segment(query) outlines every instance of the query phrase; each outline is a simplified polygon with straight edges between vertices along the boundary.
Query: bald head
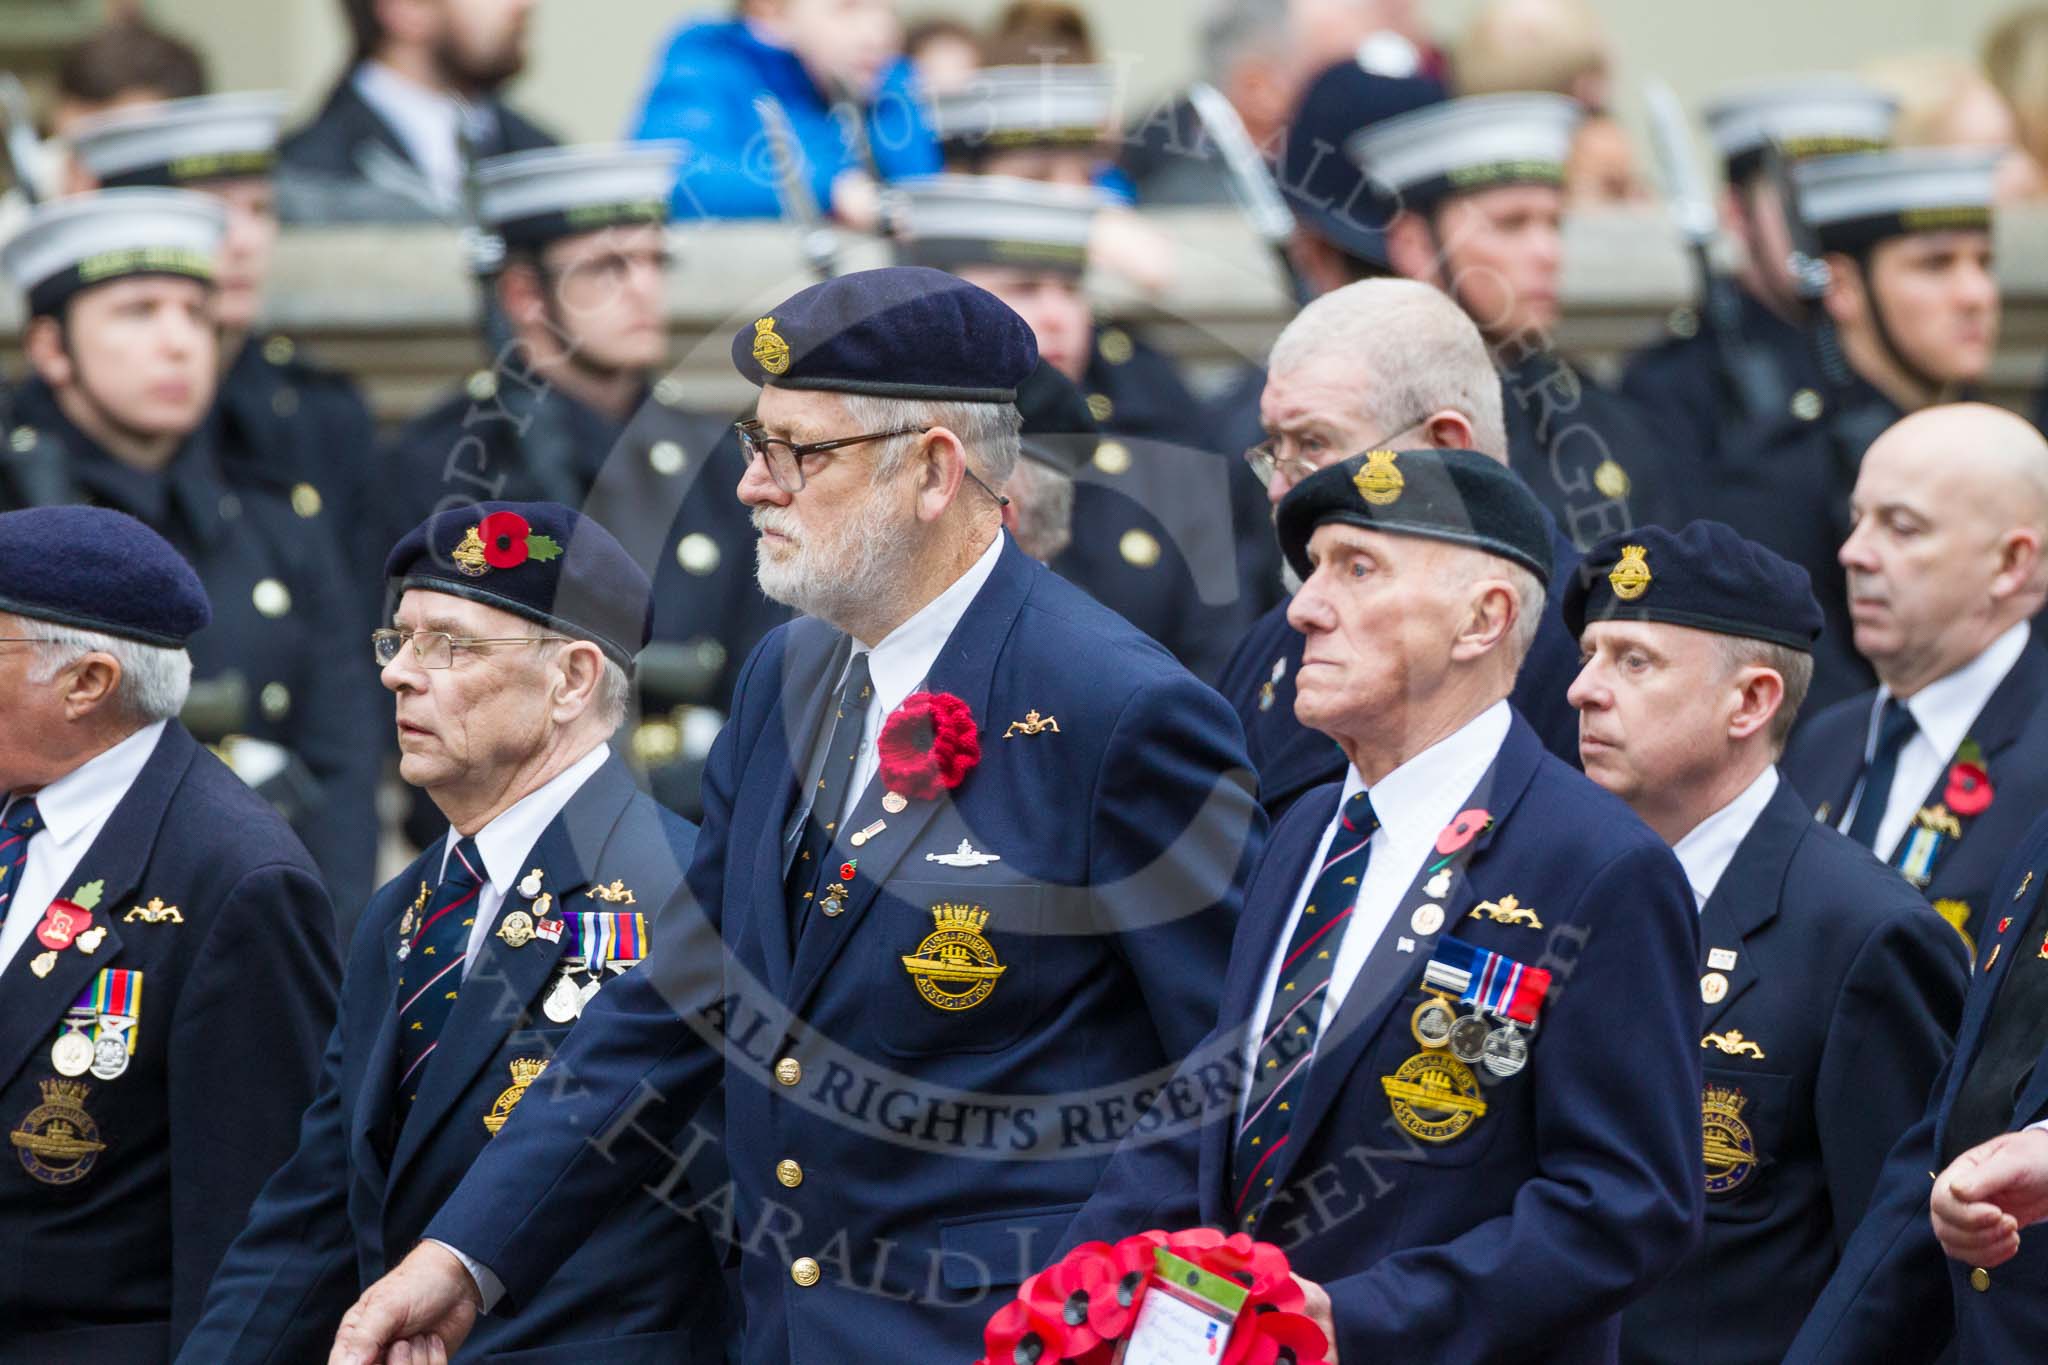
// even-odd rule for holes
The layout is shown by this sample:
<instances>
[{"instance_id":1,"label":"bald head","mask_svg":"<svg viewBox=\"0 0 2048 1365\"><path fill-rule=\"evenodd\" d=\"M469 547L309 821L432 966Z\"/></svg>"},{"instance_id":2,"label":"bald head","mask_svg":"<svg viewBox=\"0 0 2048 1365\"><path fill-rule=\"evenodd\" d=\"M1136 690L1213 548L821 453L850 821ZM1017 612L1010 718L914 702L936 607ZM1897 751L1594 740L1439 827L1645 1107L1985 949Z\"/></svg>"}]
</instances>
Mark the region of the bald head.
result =
<instances>
[{"instance_id":1,"label":"bald head","mask_svg":"<svg viewBox=\"0 0 2048 1365\"><path fill-rule=\"evenodd\" d=\"M2008 628L2033 616L2048 598L2041 551L2048 538L2048 442L2029 422L1989 404L1965 403L1926 408L1894 424L1870 446L1863 459L1852 499L1853 530L1839 553L1847 574L1856 645L1895 694L1905 697L1964 666Z\"/></svg>"}]
</instances>

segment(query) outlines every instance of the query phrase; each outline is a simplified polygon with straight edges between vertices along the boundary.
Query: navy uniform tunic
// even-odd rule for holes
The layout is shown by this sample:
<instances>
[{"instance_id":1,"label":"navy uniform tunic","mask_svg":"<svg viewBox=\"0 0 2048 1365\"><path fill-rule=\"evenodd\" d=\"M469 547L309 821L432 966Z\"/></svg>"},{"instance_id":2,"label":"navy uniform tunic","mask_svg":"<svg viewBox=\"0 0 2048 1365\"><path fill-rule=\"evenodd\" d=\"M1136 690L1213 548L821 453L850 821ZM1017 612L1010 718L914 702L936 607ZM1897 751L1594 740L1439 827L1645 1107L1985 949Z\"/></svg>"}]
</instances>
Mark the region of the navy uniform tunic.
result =
<instances>
[{"instance_id":1,"label":"navy uniform tunic","mask_svg":"<svg viewBox=\"0 0 2048 1365\"><path fill-rule=\"evenodd\" d=\"M305 849L269 808L173 720L73 873L74 884L102 883L91 923L106 935L90 955L74 940L43 977L32 970L43 946L32 936L0 974L0 1120L13 1136L0 1164L0 1358L23 1365L162 1365L197 1322L208 1282L264 1181L292 1152L301 1113L315 1092L321 1042L333 1021L337 970L333 911ZM51 1054L68 1009L105 969L140 971L143 979L131 1063L112 1080L58 1075ZM83 1157L38 1153L30 1139L49 1136L59 1122L100 1148Z\"/></svg>"},{"instance_id":2,"label":"navy uniform tunic","mask_svg":"<svg viewBox=\"0 0 2048 1365\"><path fill-rule=\"evenodd\" d=\"M541 1003L570 940L485 938L421 1079L418 1101L401 1125L394 1116L401 926L422 885L439 882L446 842L438 841L374 896L351 946L340 1012L294 1154L264 1189L212 1286L203 1318L180 1359L195 1365L322 1360L346 1307L416 1243L429 1217L494 1138L486 1117L501 1119L550 1084L543 1071L519 1094L515 1063L550 1062L573 1026L547 1018ZM687 1193L666 1201L637 1193L607 1206L604 1228L518 1312L483 1317L456 1360L581 1363L600 1358L617 1365L705 1365L723 1359L717 1263L703 1229L675 1212ZM625 765L611 757L577 790L522 863L539 869L558 916L585 911L656 914L673 897L694 844L695 830L636 791ZM716 1146L704 1145L686 1180L714 1184L722 1178ZM499 912L499 921L533 903L514 887ZM633 893L632 905L593 897L596 886ZM672 1141L687 1146L687 1125L678 1120ZM606 996L625 978L614 976L596 994ZM645 1152L634 1150L635 1169L645 1169Z\"/></svg>"},{"instance_id":3,"label":"navy uniform tunic","mask_svg":"<svg viewBox=\"0 0 2048 1365\"><path fill-rule=\"evenodd\" d=\"M741 1247L749 1365L808 1365L866 1359L973 1360L992 1306L1044 1261L1151 1092L1140 1080L1170 1068L1210 1029L1244 869L1263 833L1235 722L1222 702L1142 635L1009 544L931 667L927 686L965 701L979 729L982 758L947 799L886 804L879 777L859 795L828 857L851 863L843 912L796 917L784 880L807 759L850 655L846 637L807 617L773 633L749 661L706 776L706 818L690 880L695 914L665 916L650 968L597 999L560 1060L589 1082L585 1096L532 1095L427 1232L477 1258L503 1279L514 1310L537 1293L624 1186L617 1171L589 1155L583 1135L637 1092L686 1108L723 1077L733 1197L705 1214L728 1220ZM998 973L986 994L958 1009L933 1004L907 964L951 913L956 942ZM1034 712L1059 728L1013 733Z\"/></svg>"},{"instance_id":4,"label":"navy uniform tunic","mask_svg":"<svg viewBox=\"0 0 2048 1365\"><path fill-rule=\"evenodd\" d=\"M1674 527L1686 524L1688 473L1668 442L1657 438L1646 415L1631 402L1596 383L1555 353L1538 351L1502 373L1510 466L1527 484L1571 541L1583 550L1607 535L1646 523Z\"/></svg>"},{"instance_id":5,"label":"navy uniform tunic","mask_svg":"<svg viewBox=\"0 0 2048 1365\"><path fill-rule=\"evenodd\" d=\"M100 449L61 413L51 392L37 380L21 393L13 442L21 459L41 463L40 483L27 487L0 476L0 508L85 502L131 513L167 539L197 570L213 606L213 623L191 640L195 688L238 684L244 703L217 708L228 732L282 746L304 766L270 789L320 867L346 928L372 880L377 830L374 796L382 750L372 741L391 729L351 590L360 579L343 564L303 502L293 504L291 478L259 469L247 458L224 453L217 418L200 427L159 474L138 472Z\"/></svg>"},{"instance_id":6,"label":"navy uniform tunic","mask_svg":"<svg viewBox=\"0 0 2048 1365\"><path fill-rule=\"evenodd\" d=\"M1622 395L1656 416L1658 434L1681 455L1680 468L1706 475L1732 431L1754 418L1789 412L1795 403L1803 410L1813 410L1827 388L1806 331L1781 317L1746 290L1734 287L1739 303L1736 333L1727 358L1715 321L1706 309L1687 307L1673 313L1673 335L1629 358L1618 385ZM1751 378L1760 411L1744 413L1723 368L1731 362Z\"/></svg>"},{"instance_id":7,"label":"navy uniform tunic","mask_svg":"<svg viewBox=\"0 0 2048 1365\"><path fill-rule=\"evenodd\" d=\"M1742 842L1700 914L1700 975L1722 977L1702 1022L1702 1123L1709 1136L1705 1238L1680 1269L1623 1314L1623 1359L1689 1365L1740 1365L1781 1360L1869 1204L1891 1144L1919 1120L1931 1083L1948 1058L1970 976L1967 955L1949 926L1857 844L1812 819L1798 794L1782 782Z\"/></svg>"}]
</instances>

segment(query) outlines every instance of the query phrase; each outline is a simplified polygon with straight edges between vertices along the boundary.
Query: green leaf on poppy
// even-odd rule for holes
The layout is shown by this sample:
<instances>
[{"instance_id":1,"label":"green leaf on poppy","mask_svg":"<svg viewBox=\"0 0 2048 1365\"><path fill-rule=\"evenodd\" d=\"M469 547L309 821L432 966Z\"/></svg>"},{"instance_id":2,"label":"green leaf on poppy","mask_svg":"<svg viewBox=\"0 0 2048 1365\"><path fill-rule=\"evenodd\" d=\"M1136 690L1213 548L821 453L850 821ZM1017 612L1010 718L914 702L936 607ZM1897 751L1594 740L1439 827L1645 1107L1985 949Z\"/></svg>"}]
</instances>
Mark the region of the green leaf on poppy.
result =
<instances>
[{"instance_id":1,"label":"green leaf on poppy","mask_svg":"<svg viewBox=\"0 0 2048 1365\"><path fill-rule=\"evenodd\" d=\"M1955 761L1959 763L1965 763L1980 767L1984 766L1984 758L1981 747L1974 738L1966 738L1956 752Z\"/></svg>"},{"instance_id":2,"label":"green leaf on poppy","mask_svg":"<svg viewBox=\"0 0 2048 1365\"><path fill-rule=\"evenodd\" d=\"M550 561L560 557L563 551L559 543L544 534L535 533L528 536L526 544L530 558L540 561Z\"/></svg>"},{"instance_id":3,"label":"green leaf on poppy","mask_svg":"<svg viewBox=\"0 0 2048 1365\"><path fill-rule=\"evenodd\" d=\"M95 880L79 887L71 899L73 903L84 909L91 910L96 908L102 898L104 886L103 880Z\"/></svg>"}]
</instances>

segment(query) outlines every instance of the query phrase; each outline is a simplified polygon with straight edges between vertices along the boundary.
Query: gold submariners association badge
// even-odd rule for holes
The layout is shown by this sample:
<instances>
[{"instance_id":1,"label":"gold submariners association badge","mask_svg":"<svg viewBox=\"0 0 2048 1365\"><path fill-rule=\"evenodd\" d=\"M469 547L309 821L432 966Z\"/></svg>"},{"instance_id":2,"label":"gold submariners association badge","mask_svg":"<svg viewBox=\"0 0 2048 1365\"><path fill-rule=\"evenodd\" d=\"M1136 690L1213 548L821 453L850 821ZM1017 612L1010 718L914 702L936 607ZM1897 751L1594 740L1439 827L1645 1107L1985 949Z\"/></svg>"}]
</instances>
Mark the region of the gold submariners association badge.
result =
<instances>
[{"instance_id":1,"label":"gold submariners association badge","mask_svg":"<svg viewBox=\"0 0 2048 1365\"><path fill-rule=\"evenodd\" d=\"M915 954L900 958L925 1001L940 1009L950 1011L968 1010L986 1001L1006 967L999 963L994 949L982 932L990 913L977 906L945 903L931 907L937 928L920 942Z\"/></svg>"},{"instance_id":2,"label":"gold submariners association badge","mask_svg":"<svg viewBox=\"0 0 2048 1365\"><path fill-rule=\"evenodd\" d=\"M1647 548L1639 545L1623 546L1621 557L1609 574L1609 583L1616 597L1624 601L1632 601L1641 597L1652 583L1652 573L1646 561Z\"/></svg>"},{"instance_id":3,"label":"gold submariners association badge","mask_svg":"<svg viewBox=\"0 0 2048 1365\"><path fill-rule=\"evenodd\" d=\"M1746 1183L1756 1169L1758 1158L1754 1136L1741 1114L1748 1101L1740 1089L1709 1084L1703 1090L1703 1115L1706 1192L1711 1196L1733 1193Z\"/></svg>"},{"instance_id":4,"label":"gold submariners association badge","mask_svg":"<svg viewBox=\"0 0 2048 1365\"><path fill-rule=\"evenodd\" d=\"M43 1103L29 1112L9 1136L28 1175L42 1183L58 1186L73 1184L88 1174L105 1147L95 1122L83 1106L91 1088L83 1082L59 1079L41 1081Z\"/></svg>"},{"instance_id":5,"label":"gold submariners association badge","mask_svg":"<svg viewBox=\"0 0 2048 1365\"><path fill-rule=\"evenodd\" d=\"M531 1084L543 1073L548 1064L547 1059L513 1059L508 1066L514 1083L498 1095L490 1111L483 1117L482 1122L491 1136L495 1137L505 1124Z\"/></svg>"},{"instance_id":6,"label":"gold submariners association badge","mask_svg":"<svg viewBox=\"0 0 2048 1365\"><path fill-rule=\"evenodd\" d=\"M1447 1142L1465 1133L1488 1108L1475 1073L1464 1062L1442 1050L1426 1050L1406 1059L1392 1076L1382 1076L1382 1086L1388 1095L1394 1119L1404 1131L1418 1140L1435 1143Z\"/></svg>"},{"instance_id":7,"label":"gold submariners association badge","mask_svg":"<svg viewBox=\"0 0 2048 1365\"><path fill-rule=\"evenodd\" d=\"M1405 478L1396 465L1397 452L1389 450L1375 450L1367 452L1365 465L1354 474L1353 482L1359 493L1368 503L1377 506L1390 505L1398 500L1405 487Z\"/></svg>"},{"instance_id":8,"label":"gold submariners association badge","mask_svg":"<svg viewBox=\"0 0 2048 1365\"><path fill-rule=\"evenodd\" d=\"M774 331L775 319L769 316L758 319L754 324L756 333L752 349L753 358L767 374L778 376L784 374L790 366L790 349L786 341Z\"/></svg>"}]
</instances>

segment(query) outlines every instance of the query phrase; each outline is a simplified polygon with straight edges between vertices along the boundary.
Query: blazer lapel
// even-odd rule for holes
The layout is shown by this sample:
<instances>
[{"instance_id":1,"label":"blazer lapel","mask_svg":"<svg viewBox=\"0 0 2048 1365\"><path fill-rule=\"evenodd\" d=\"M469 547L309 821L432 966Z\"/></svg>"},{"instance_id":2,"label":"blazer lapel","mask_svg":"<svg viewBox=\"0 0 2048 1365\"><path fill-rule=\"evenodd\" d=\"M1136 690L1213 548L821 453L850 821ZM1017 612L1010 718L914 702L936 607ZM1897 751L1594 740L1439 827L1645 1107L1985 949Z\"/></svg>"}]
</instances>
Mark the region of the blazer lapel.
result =
<instances>
[{"instance_id":1,"label":"blazer lapel","mask_svg":"<svg viewBox=\"0 0 2048 1365\"><path fill-rule=\"evenodd\" d=\"M45 950L33 936L24 942L0 977L0 1086L9 1083L28 1061L53 1041L64 1013L100 969L115 965L122 941L118 925L154 849L165 812L199 748L176 720L169 722L149 758L82 858L59 894L68 898L75 887L98 880L103 886L88 929L105 931L94 952L85 952L75 936L69 947L56 951L48 975L37 976L32 965ZM17 906L14 912L42 917L41 907Z\"/></svg>"},{"instance_id":2,"label":"blazer lapel","mask_svg":"<svg viewBox=\"0 0 2048 1365\"><path fill-rule=\"evenodd\" d=\"M383 973L375 1032L362 1070L357 1075L357 1088L350 1114L350 1141L357 1166L370 1174L381 1191L386 1185L394 1138L392 1131L397 1071L397 1008L396 985L403 918L392 913L394 899L409 904L431 885L426 869L439 869L444 859L445 836L434 843L365 910L366 917L380 917L384 925L380 969Z\"/></svg>"},{"instance_id":3,"label":"blazer lapel","mask_svg":"<svg viewBox=\"0 0 2048 1365\"><path fill-rule=\"evenodd\" d=\"M438 1045L421 1081L419 1096L398 1135L391 1165L392 1180L397 1181L443 1122L465 1120L456 1107L479 1073L512 1035L527 1027L531 1006L563 955L563 943L534 937L515 949L493 932L487 934L464 979ZM582 785L547 828L522 866L541 868L543 893L555 899L548 913L556 919L576 912L571 900L589 887L588 873L636 790L621 761L614 755ZM498 919L532 904L515 888L498 912Z\"/></svg>"},{"instance_id":4,"label":"blazer lapel","mask_svg":"<svg viewBox=\"0 0 2048 1365\"><path fill-rule=\"evenodd\" d=\"M1348 1076L1376 1040L1392 1006L1420 977L1438 937L1455 929L1476 904L1469 875L1458 875L1444 906L1447 915L1437 935L1416 935L1408 919L1427 879L1420 868L1337 1011L1311 1065L1308 1086L1290 1132L1290 1142L1275 1174L1276 1184L1284 1186L1309 1137L1341 1096ZM1465 803L1493 812L1493 825L1473 842L1465 867L1477 865L1519 802L1544 751L1527 723L1517 715L1491 768ZM1412 951L1401 952L1398 942L1404 935L1414 942Z\"/></svg>"},{"instance_id":5,"label":"blazer lapel","mask_svg":"<svg viewBox=\"0 0 2048 1365\"><path fill-rule=\"evenodd\" d=\"M957 792L926 801L912 801L900 815L883 816L881 802L885 794L879 775L869 783L827 855L832 862L858 856L864 866L849 892L847 908L830 930L813 916L796 952L785 1000L800 1013L833 960L856 932L882 885L942 808L957 800L966 805L993 780L987 771L971 772ZM996 665L1028 591L1035 566L1007 539L996 567L940 651L927 677L926 691L953 693L966 703L983 733L983 768L990 764L988 703ZM887 829L857 851L847 844L851 834L879 818L887 819ZM775 891L787 924L788 913L779 883Z\"/></svg>"},{"instance_id":6,"label":"blazer lapel","mask_svg":"<svg viewBox=\"0 0 2048 1365\"><path fill-rule=\"evenodd\" d=\"M750 760L750 767L771 774L773 796L757 825L750 916L745 929L757 939L769 989L779 995L787 989L793 956L786 888L787 866L796 846L790 832L834 689L851 653L851 642L845 635L820 629L815 642L806 647L795 643L797 629L791 629L792 645L784 657L784 677L777 695L777 709Z\"/></svg>"},{"instance_id":7,"label":"blazer lapel","mask_svg":"<svg viewBox=\"0 0 2048 1365\"><path fill-rule=\"evenodd\" d=\"M1782 782L1736 850L1734 856L1700 914L1700 937L1704 972L1718 972L1728 981L1725 996L1704 1008L1703 1032L1716 1032L1716 1024L1759 979L1753 955L1744 949L1744 941L1778 915L1785 873L1796 848L1814 823L1793 788ZM1716 953L1733 952L1733 964L1718 967Z\"/></svg>"}]
</instances>

